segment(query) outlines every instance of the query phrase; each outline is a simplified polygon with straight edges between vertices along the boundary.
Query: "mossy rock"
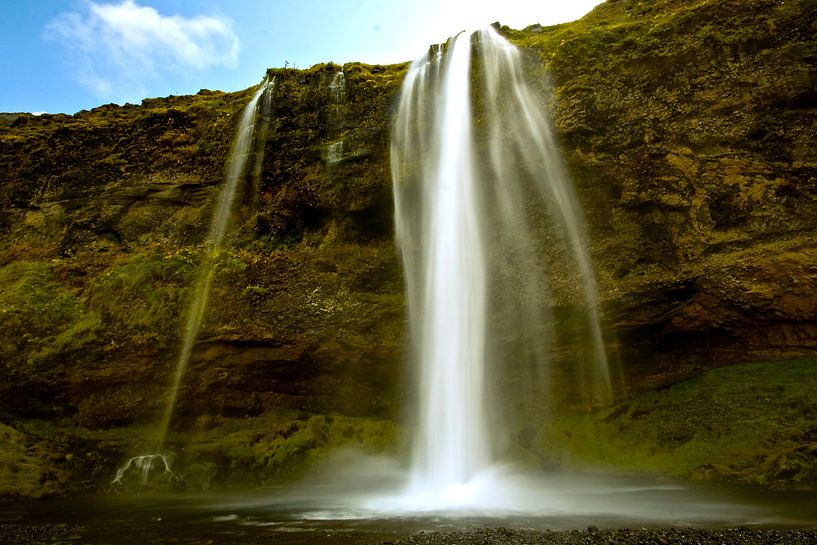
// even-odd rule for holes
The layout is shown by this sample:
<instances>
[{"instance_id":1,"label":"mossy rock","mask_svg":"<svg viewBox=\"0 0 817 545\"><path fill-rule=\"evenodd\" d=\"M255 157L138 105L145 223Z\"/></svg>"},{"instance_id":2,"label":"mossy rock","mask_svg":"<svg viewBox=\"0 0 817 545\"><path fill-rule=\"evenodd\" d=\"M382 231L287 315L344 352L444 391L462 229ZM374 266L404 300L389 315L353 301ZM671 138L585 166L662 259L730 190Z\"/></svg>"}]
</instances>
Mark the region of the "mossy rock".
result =
<instances>
[{"instance_id":1,"label":"mossy rock","mask_svg":"<svg viewBox=\"0 0 817 545\"><path fill-rule=\"evenodd\" d=\"M814 358L767 364L736 365L709 371L695 378L655 391L650 391L620 402L610 408L580 415L559 417L541 427L532 443L531 450L550 465L584 468L597 468L688 477L701 480L725 480L787 488L812 487L814 475L817 403L811 396L817 386Z\"/></svg>"}]
</instances>

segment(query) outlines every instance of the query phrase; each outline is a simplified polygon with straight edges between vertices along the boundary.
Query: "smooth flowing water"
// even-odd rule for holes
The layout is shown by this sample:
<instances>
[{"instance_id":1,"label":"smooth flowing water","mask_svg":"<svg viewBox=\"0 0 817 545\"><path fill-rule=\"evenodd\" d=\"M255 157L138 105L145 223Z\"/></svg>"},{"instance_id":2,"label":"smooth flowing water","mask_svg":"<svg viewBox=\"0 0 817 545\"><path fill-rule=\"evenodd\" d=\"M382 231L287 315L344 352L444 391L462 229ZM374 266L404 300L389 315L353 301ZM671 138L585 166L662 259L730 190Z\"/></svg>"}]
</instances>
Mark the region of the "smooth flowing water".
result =
<instances>
[{"instance_id":1,"label":"smooth flowing water","mask_svg":"<svg viewBox=\"0 0 817 545\"><path fill-rule=\"evenodd\" d=\"M177 476L172 472L169 459L165 455L157 454L150 454L132 457L122 466L118 469L114 478L111 484L122 484L124 477L132 470L138 474L141 485L147 485L152 475L157 469L172 481L178 480Z\"/></svg>"},{"instance_id":2,"label":"smooth flowing water","mask_svg":"<svg viewBox=\"0 0 817 545\"><path fill-rule=\"evenodd\" d=\"M337 139L327 146L326 157L326 161L329 167L331 167L343 159L344 145L344 140L338 137L343 133L345 121L344 109L346 102L346 81L344 71L339 71L333 76L329 86L330 112L329 120L331 132Z\"/></svg>"},{"instance_id":3,"label":"smooth flowing water","mask_svg":"<svg viewBox=\"0 0 817 545\"><path fill-rule=\"evenodd\" d=\"M267 78L255 93L242 112L228 159L224 183L217 200L205 246L205 255L187 312L187 318L179 354L167 404L159 429L159 448L164 443L176 404L181 383L191 356L199 332L211 289L216 261L223 246L224 237L231 218L235 197L240 183L244 180L255 140L260 98L265 95L271 97L276 80Z\"/></svg>"},{"instance_id":4,"label":"smooth flowing water","mask_svg":"<svg viewBox=\"0 0 817 545\"><path fill-rule=\"evenodd\" d=\"M187 310L185 326L179 353L170 385L170 391L158 429L158 436L155 448L157 453L163 448L177 401L180 388L199 332L211 289L217 260L222 249L226 232L229 225L238 188L248 173L248 164L255 151L252 175L253 183L257 185L256 177L260 177L264 147L255 150L255 142L264 142L266 134L266 124L257 131L256 127L262 105L268 111L276 80L267 78L259 87L242 111L228 158L224 182L218 196L205 245L205 255L197 276ZM123 475L133 467L148 477L154 464L160 459L169 473L170 469L167 458L161 454L148 454L132 458L118 470L114 482L121 482Z\"/></svg>"},{"instance_id":5,"label":"smooth flowing water","mask_svg":"<svg viewBox=\"0 0 817 545\"><path fill-rule=\"evenodd\" d=\"M264 149L270 125L272 112L272 103L276 79L267 77L262 85L261 95L254 106L255 112L253 139L253 145L249 148L248 153L254 151L255 158L249 184L245 194L254 205L257 201L261 182L265 154ZM247 108L253 103L251 101Z\"/></svg>"},{"instance_id":6,"label":"smooth flowing water","mask_svg":"<svg viewBox=\"0 0 817 545\"><path fill-rule=\"evenodd\" d=\"M500 335L500 328L511 332L528 353L524 358L529 367L547 366L549 349L545 326L548 320L546 283L541 279L548 274L537 254L547 252L548 237L561 241L568 264L567 274L584 317L585 347L576 347L578 372L575 387L593 404L610 403L612 396L600 324L594 274L584 238L581 214L569 179L562 167L541 97L536 97L524 80L518 51L492 28L472 34L462 33L411 64L403 85L395 123L391 154L395 201L397 241L402 251L415 354L420 369L418 431L414 449L409 496L422 504L469 505L497 498L498 474L491 466L501 458L502 434L489 431L499 416L487 379L516 357L490 338ZM538 396L546 395L545 385L539 384ZM481 74L481 84L474 86L475 74ZM534 382L535 376L521 378Z\"/></svg>"},{"instance_id":7,"label":"smooth flowing water","mask_svg":"<svg viewBox=\"0 0 817 545\"><path fill-rule=\"evenodd\" d=\"M520 54L492 29L471 35L463 33L412 64L406 76L396 118L391 153L395 196L397 237L405 265L414 356L420 368L418 430L409 470L393 460L367 458L355 452L355 464L341 457L299 487L215 497L124 498L65 505L20 504L0 522L0 532L59 522L68 525L57 537L63 543L142 543L159 539L189 542L363 543L388 541L424 530L445 530L499 526L527 530L575 529L588 527L747 526L813 526L817 520L815 495L793 495L590 474L533 474L503 461L504 445L496 424L506 414L495 401L490 377L500 376L507 366L530 371L521 378L539 395L545 395L538 373L556 361L550 354L554 336L548 334L550 290L546 265L560 261L540 258L556 245L563 269L558 273L574 287L571 301L581 310L584 348L572 346L578 360L574 387L585 401L605 404L611 397L592 264L586 249L581 216L571 184L560 162L541 98L522 79ZM199 327L212 280L214 259L221 247L237 185L246 167L260 97L272 82L267 82L244 110L208 241L209 258L202 270L189 311L187 334L162 432L166 433L182 376ZM143 476L156 469L170 475L170 461L159 454L133 458L117 476L120 481L132 466ZM521 388L511 397L524 397ZM509 345L527 350L504 350Z\"/></svg>"},{"instance_id":8,"label":"smooth flowing water","mask_svg":"<svg viewBox=\"0 0 817 545\"><path fill-rule=\"evenodd\" d=\"M346 83L345 74L342 70L334 74L329 86L330 96L330 101L332 105L332 112L335 118L334 123L339 126L343 124L343 107L346 101Z\"/></svg>"},{"instance_id":9,"label":"smooth flowing water","mask_svg":"<svg viewBox=\"0 0 817 545\"><path fill-rule=\"evenodd\" d=\"M440 134L439 147L430 151L429 162L435 163L428 171L424 199L427 235L421 242L423 265L419 271L421 319L417 326L423 388L420 392L420 429L415 456L415 486L443 493L454 483L464 483L491 460L483 408L483 370L485 346L485 265L475 176L472 168L471 145L470 69L471 52L469 36L462 34L453 40L447 57L437 56L430 62L445 63L437 112L434 121Z\"/></svg>"}]
</instances>

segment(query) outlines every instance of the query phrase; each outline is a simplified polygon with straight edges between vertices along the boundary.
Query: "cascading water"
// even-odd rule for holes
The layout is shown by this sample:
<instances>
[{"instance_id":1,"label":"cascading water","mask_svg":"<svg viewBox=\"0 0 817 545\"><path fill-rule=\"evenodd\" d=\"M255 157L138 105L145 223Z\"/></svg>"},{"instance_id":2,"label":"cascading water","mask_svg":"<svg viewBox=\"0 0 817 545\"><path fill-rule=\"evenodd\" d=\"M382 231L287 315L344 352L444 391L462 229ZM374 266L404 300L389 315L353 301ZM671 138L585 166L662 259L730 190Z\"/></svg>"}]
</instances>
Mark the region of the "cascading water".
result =
<instances>
[{"instance_id":1,"label":"cascading water","mask_svg":"<svg viewBox=\"0 0 817 545\"><path fill-rule=\"evenodd\" d=\"M268 76L262 85L261 96L257 100L255 108L256 111L253 125L257 127L254 133L254 144L251 149L255 151L255 158L249 184L245 193L249 202L256 203L260 187L263 167L264 155L264 146L267 140L267 136L270 124L270 118L272 110L272 105L273 93L275 85L275 78L270 79Z\"/></svg>"},{"instance_id":2,"label":"cascading water","mask_svg":"<svg viewBox=\"0 0 817 545\"><path fill-rule=\"evenodd\" d=\"M517 416L494 399L525 398L526 389L543 398L564 384L557 384L545 391L542 381L553 377L540 371L573 362L558 378L571 377L575 400L591 405L608 403L612 397L600 324L593 267L585 247L581 216L571 184L564 172L542 103L522 77L520 53L492 29L469 35L463 33L413 63L406 74L395 121L391 152L398 243L403 255L411 331L420 372L418 429L409 476L391 460L366 457L356 465L343 456L316 479L270 498L244 499L226 506L225 520L240 519L240 508L254 508L246 523L257 524L258 507L279 509L289 521L372 519L382 525L395 516L401 525L431 512L435 524L456 527L448 518L481 516L514 524L576 527L590 523L686 524L690 521L746 521L752 512L696 495L678 485L626 478L537 472L509 464L502 431L517 424L516 417L496 426L499 416ZM539 406L532 412L532 426L541 427L547 420ZM522 377L497 387L493 383L514 372ZM568 321L568 336L558 334L557 320ZM330 88L335 106L336 78ZM560 314L548 310L561 304Z\"/></svg>"},{"instance_id":3,"label":"cascading water","mask_svg":"<svg viewBox=\"0 0 817 545\"><path fill-rule=\"evenodd\" d=\"M229 506L225 520L238 518L233 509L271 507L298 521L368 519L384 520L429 514L450 529L449 518L483 516L493 520L533 522L574 527L600 521L673 524L689 521L728 520L741 512L719 501L704 501L679 485L592 475L543 473L508 463L507 435L516 435L517 414L495 401L530 397L526 389L541 398L563 386L565 375L581 406L609 403L612 397L600 324L593 267L585 246L581 215L541 105L545 103L523 80L520 53L491 28L471 35L462 33L413 63L406 74L395 121L391 152L397 240L403 255L411 333L420 371L418 428L409 475L392 460L367 457L356 465L343 456L316 479L271 498L248 499ZM541 381L552 379L551 368L563 366L566 358L571 365L547 391ZM530 412L531 426L541 427L547 419L540 405ZM519 379L495 386L506 374L519 374ZM568 322L566 337L556 326L556 321ZM336 106L337 77L329 88ZM548 310L561 304L560 314ZM513 417L496 426L501 417Z\"/></svg>"},{"instance_id":4,"label":"cascading water","mask_svg":"<svg viewBox=\"0 0 817 545\"><path fill-rule=\"evenodd\" d=\"M252 153L255 140L259 101L263 95L271 96L276 80L267 78L253 96L242 112L228 160L224 185L217 201L205 247L205 260L201 267L188 309L185 329L180 352L171 386L171 392L159 430L160 446L164 443L176 403L181 382L190 359L206 308L214 273L214 267L219 253L222 249L224 237L229 224L238 186L246 174L248 161Z\"/></svg>"},{"instance_id":5,"label":"cascading water","mask_svg":"<svg viewBox=\"0 0 817 545\"><path fill-rule=\"evenodd\" d=\"M147 485L153 472L155 467L160 467L162 474L166 475L172 483L178 480L177 476L171 471L169 459L165 456L160 454L150 454L133 457L117 470L116 474L112 482L115 485L122 484L125 477L132 469L139 474L140 485Z\"/></svg>"},{"instance_id":6,"label":"cascading water","mask_svg":"<svg viewBox=\"0 0 817 545\"><path fill-rule=\"evenodd\" d=\"M422 387L420 394L421 410L414 465L415 486L440 488L441 493L453 484L466 482L477 470L491 461L483 414L483 378L485 322L485 274L483 239L480 230L476 183L471 160L471 116L469 80L471 51L468 36L462 34L453 40L447 56L436 55L411 70L418 86L424 85L431 72L440 71L442 65L441 93L434 114L432 134L441 135L436 149L427 150L432 167L424 173L422 196L424 234L418 256L406 256L406 262L419 257L420 263L411 281L416 282L415 298L410 304L420 304L422 319L416 326L421 361ZM401 244L405 248L409 238L402 214L397 225ZM398 123L408 121L402 111ZM400 158L395 158L394 165L402 164ZM412 87L405 97L411 100ZM395 156L402 151L395 145Z\"/></svg>"},{"instance_id":7,"label":"cascading water","mask_svg":"<svg viewBox=\"0 0 817 545\"><path fill-rule=\"evenodd\" d=\"M508 233L500 242L515 255L528 285L535 283L539 269L535 255L543 246L525 212L525 200L531 198L545 208L557 230L555 237L562 239L572 259L579 291L576 295L583 303L588 350L581 350L582 368L575 376L576 386L587 403L604 405L612 402L612 388L600 322L598 294L592 263L586 248L581 213L569 177L565 171L542 104L525 82L520 52L493 29L489 28L478 33L481 55L489 138L490 166L487 177L491 178L489 199L496 203L497 228L493 232ZM516 309L525 308L526 319L536 323L548 318L530 305L534 298L524 297L517 302ZM537 356L541 358L546 351L539 347ZM527 344L539 344L529 338Z\"/></svg>"},{"instance_id":8,"label":"cascading water","mask_svg":"<svg viewBox=\"0 0 817 545\"><path fill-rule=\"evenodd\" d=\"M334 74L329 86L331 103L333 107L332 112L335 118L335 124L342 125L343 119L343 115L342 108L346 100L346 85L344 72L342 70Z\"/></svg>"},{"instance_id":9,"label":"cascading water","mask_svg":"<svg viewBox=\"0 0 817 545\"><path fill-rule=\"evenodd\" d=\"M341 134L344 128L344 114L343 110L346 102L346 83L344 71L339 71L333 77L329 86L329 95L331 107L330 114L330 126L336 137ZM331 166L341 161L343 157L344 142L342 138L332 143L327 146L326 159L327 164Z\"/></svg>"},{"instance_id":10,"label":"cascading water","mask_svg":"<svg viewBox=\"0 0 817 545\"><path fill-rule=\"evenodd\" d=\"M550 348L541 328L548 316L540 253L545 252L550 235L536 234L549 222L554 240L561 241L577 282L577 298L582 304L590 350L580 350L582 371L576 374L577 387L594 403L608 403L612 397L599 319L593 268L584 245L580 212L540 104L523 80L518 51L492 28L470 35L463 33L411 64L403 85L392 140L391 159L395 198L397 242L403 254L411 328L420 372L418 429L412 464L409 496L433 499L445 506L470 503L475 482L491 471L502 450L498 433L488 433L495 416L487 378L497 366L511 365L516 358L546 365ZM512 322L506 329L528 353L525 357L503 353L501 342L489 342L490 334L498 335L499 326L487 327L503 311L502 322ZM484 95L476 96L471 86L473 73L481 72ZM480 127L475 130L473 120L478 118ZM472 56L481 64L471 66Z\"/></svg>"},{"instance_id":11,"label":"cascading water","mask_svg":"<svg viewBox=\"0 0 817 545\"><path fill-rule=\"evenodd\" d=\"M229 224L238 187L247 174L249 160L255 150L255 160L252 177L260 176L266 127L255 130L261 107L269 110L276 79L267 77L242 111L228 159L224 183L217 200L205 246L205 256L197 277L187 311L185 327L180 350L170 387L170 392L158 430L157 451L162 449L169 429L183 377L187 368L206 308L213 280L216 262L223 245L225 234ZM132 458L118 470L114 482L121 482L123 475L134 466L147 477L156 461L161 460L169 473L170 469L168 460L163 454L149 454ZM260 143L256 151L256 142Z\"/></svg>"}]
</instances>

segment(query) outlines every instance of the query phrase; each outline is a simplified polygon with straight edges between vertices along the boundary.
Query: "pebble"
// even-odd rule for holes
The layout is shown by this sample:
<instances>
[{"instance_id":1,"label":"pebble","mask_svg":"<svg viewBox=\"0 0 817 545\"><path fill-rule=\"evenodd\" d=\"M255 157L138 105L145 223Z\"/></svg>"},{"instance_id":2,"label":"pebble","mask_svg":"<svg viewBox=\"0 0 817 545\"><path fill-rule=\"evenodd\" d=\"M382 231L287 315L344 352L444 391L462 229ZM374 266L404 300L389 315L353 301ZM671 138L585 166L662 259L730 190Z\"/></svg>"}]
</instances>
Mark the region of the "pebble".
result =
<instances>
[{"instance_id":1,"label":"pebble","mask_svg":"<svg viewBox=\"0 0 817 545\"><path fill-rule=\"evenodd\" d=\"M0 526L0 543L4 544L21 543L39 543L45 540L50 541L57 537L64 536L76 531L77 528L66 524L52 524L36 525L12 524L2 523Z\"/></svg>"},{"instance_id":2,"label":"pebble","mask_svg":"<svg viewBox=\"0 0 817 545\"><path fill-rule=\"evenodd\" d=\"M331 545L519 545L779 545L817 545L817 530L752 530L741 528L707 530L690 528L686 529L601 529L592 525L583 531L517 530L505 528L434 532L424 531L408 537L382 539L360 533L338 534L326 532L321 538L311 534L309 543ZM80 538L83 528L65 524L53 524L35 525L0 523L0 544L10 544L101 543ZM262 537L253 535L251 542L260 545L266 543L278 543L279 536L266 535ZM207 543L207 540L197 541L194 536L187 536L177 543ZM237 543L237 541L228 541L224 543Z\"/></svg>"},{"instance_id":3,"label":"pebble","mask_svg":"<svg viewBox=\"0 0 817 545\"><path fill-rule=\"evenodd\" d=\"M425 532L412 536L387 542L383 541L379 545L461 545L593 545L601 543L621 545L768 545L791 544L796 545L817 544L817 530L748 530L744 528L711 530L697 529L651 529L629 530L620 529L602 530L591 524L586 532L566 531L541 531L497 529L472 530L445 532Z\"/></svg>"}]
</instances>

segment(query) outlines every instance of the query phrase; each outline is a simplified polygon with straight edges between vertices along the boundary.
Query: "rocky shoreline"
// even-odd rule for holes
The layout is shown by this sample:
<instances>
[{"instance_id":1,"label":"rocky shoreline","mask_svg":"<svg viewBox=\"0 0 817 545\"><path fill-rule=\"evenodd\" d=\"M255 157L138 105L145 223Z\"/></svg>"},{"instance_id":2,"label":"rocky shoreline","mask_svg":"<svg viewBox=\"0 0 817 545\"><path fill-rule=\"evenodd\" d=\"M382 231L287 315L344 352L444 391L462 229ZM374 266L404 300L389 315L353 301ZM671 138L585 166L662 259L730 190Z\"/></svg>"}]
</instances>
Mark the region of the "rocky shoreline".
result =
<instances>
[{"instance_id":1,"label":"rocky shoreline","mask_svg":"<svg viewBox=\"0 0 817 545\"><path fill-rule=\"evenodd\" d=\"M629 529L601 529L591 526L584 530L518 530L505 528L471 529L452 531L422 531L410 536L384 539L383 532L339 531L327 529L312 532L284 533L262 528L234 533L213 534L205 531L198 535L195 531L182 534L167 533L160 536L155 534L155 529L144 528L153 543L194 544L272 543L279 544L300 543L382 545L580 545L754 545L781 544L804 545L817 543L817 529L760 529L738 528L706 529L697 528ZM49 543L107 543L106 539L95 535L94 528L65 524L30 525L20 524L0 524L0 542L31 545ZM131 543L140 538L132 534L123 543Z\"/></svg>"}]
</instances>

